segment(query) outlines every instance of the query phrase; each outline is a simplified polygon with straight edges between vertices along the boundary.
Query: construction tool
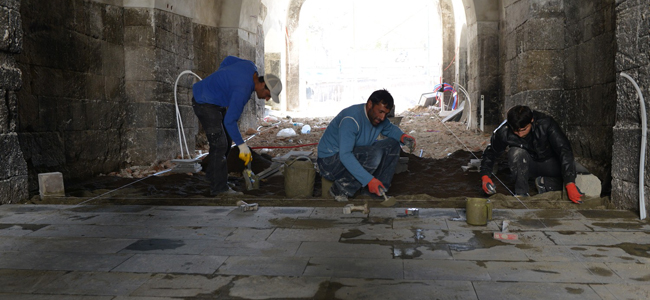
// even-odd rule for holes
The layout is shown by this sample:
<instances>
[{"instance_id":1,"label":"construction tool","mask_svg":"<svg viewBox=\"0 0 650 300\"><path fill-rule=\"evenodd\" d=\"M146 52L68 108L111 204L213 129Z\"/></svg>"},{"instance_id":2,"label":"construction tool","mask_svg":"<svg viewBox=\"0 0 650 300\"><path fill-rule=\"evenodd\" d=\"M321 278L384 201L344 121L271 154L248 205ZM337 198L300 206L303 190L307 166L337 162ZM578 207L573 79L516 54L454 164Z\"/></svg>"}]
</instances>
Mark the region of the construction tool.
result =
<instances>
[{"instance_id":1,"label":"construction tool","mask_svg":"<svg viewBox=\"0 0 650 300\"><path fill-rule=\"evenodd\" d=\"M343 213L346 214L350 214L354 211L360 211L364 213L365 214L369 214L369 210L368 205L366 202L363 206L360 205L356 206L353 204L347 204L347 205L343 207Z\"/></svg>"},{"instance_id":2,"label":"construction tool","mask_svg":"<svg viewBox=\"0 0 650 300\"><path fill-rule=\"evenodd\" d=\"M390 197L390 199L386 194L386 189L381 186L379 186L379 190L381 194L381 196L383 196L385 200L379 204L386 207L391 207L395 205L396 203L396 201L394 197Z\"/></svg>"},{"instance_id":3,"label":"construction tool","mask_svg":"<svg viewBox=\"0 0 650 300\"><path fill-rule=\"evenodd\" d=\"M192 159L172 159L171 162L177 165L172 169L172 172L177 173L197 173L202 170L202 168L200 164L200 160L199 158L196 158Z\"/></svg>"},{"instance_id":4,"label":"construction tool","mask_svg":"<svg viewBox=\"0 0 650 300\"><path fill-rule=\"evenodd\" d=\"M496 190L494 184L490 183L488 183L487 182L486 187L488 191L488 195L492 195L496 193Z\"/></svg>"},{"instance_id":5,"label":"construction tool","mask_svg":"<svg viewBox=\"0 0 650 300\"><path fill-rule=\"evenodd\" d=\"M236 202L236 205L241 209L239 210L243 212L250 211L257 211L258 209L258 205L257 203L253 203L249 204L241 200L240 200Z\"/></svg>"},{"instance_id":6,"label":"construction tool","mask_svg":"<svg viewBox=\"0 0 650 300\"><path fill-rule=\"evenodd\" d=\"M248 191L259 188L259 177L252 172L252 163L249 163L243 172L243 175L246 187Z\"/></svg>"},{"instance_id":7,"label":"construction tool","mask_svg":"<svg viewBox=\"0 0 650 300\"><path fill-rule=\"evenodd\" d=\"M414 139L407 137L405 137L404 140L404 145L409 148L409 154L412 154L414 150L414 147L415 143Z\"/></svg>"},{"instance_id":8,"label":"construction tool","mask_svg":"<svg viewBox=\"0 0 650 300\"><path fill-rule=\"evenodd\" d=\"M509 220L504 220L502 224L502 227L501 232L496 232L492 235L494 239L505 240L518 240L518 236L517 234L509 233L508 230Z\"/></svg>"}]
</instances>

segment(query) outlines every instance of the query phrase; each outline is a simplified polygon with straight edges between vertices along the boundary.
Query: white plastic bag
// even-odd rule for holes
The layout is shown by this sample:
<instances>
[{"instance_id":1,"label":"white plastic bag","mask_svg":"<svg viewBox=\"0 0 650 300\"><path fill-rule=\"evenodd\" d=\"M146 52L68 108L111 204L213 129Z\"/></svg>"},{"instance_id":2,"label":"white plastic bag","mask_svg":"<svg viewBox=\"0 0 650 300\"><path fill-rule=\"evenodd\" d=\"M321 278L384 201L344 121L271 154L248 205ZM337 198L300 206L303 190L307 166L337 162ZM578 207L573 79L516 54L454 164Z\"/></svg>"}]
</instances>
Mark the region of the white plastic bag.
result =
<instances>
[{"instance_id":1,"label":"white plastic bag","mask_svg":"<svg viewBox=\"0 0 650 300\"><path fill-rule=\"evenodd\" d=\"M287 128L280 130L277 135L277 137L289 137L296 136L297 134L293 128Z\"/></svg>"},{"instance_id":2,"label":"white plastic bag","mask_svg":"<svg viewBox=\"0 0 650 300\"><path fill-rule=\"evenodd\" d=\"M311 130L311 126L307 124L308 125L304 125L301 129L301 133L304 134L309 134Z\"/></svg>"}]
</instances>

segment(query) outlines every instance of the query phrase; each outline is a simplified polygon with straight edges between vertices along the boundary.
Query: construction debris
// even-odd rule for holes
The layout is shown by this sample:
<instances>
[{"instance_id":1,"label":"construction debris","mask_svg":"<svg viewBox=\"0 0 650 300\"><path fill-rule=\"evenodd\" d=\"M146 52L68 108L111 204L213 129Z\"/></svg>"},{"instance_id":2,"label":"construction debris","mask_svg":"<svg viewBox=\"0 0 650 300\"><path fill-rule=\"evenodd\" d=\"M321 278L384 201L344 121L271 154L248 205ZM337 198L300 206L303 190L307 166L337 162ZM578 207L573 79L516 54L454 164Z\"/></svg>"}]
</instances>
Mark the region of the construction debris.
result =
<instances>
[{"instance_id":1,"label":"construction debris","mask_svg":"<svg viewBox=\"0 0 650 300\"><path fill-rule=\"evenodd\" d=\"M236 204L242 212L251 211L257 211L258 209L258 205L257 203L253 203L249 204L241 200L240 200L236 202Z\"/></svg>"},{"instance_id":2,"label":"construction debris","mask_svg":"<svg viewBox=\"0 0 650 300\"><path fill-rule=\"evenodd\" d=\"M502 224L502 227L501 232L495 232L493 236L495 238L493 239L506 240L518 240L518 236L517 234L509 233L508 230L509 220L504 220Z\"/></svg>"},{"instance_id":3,"label":"construction debris","mask_svg":"<svg viewBox=\"0 0 650 300\"><path fill-rule=\"evenodd\" d=\"M343 214L350 214L355 211L360 211L364 213L362 214L369 214L369 210L368 205L366 202L363 206L359 205L360 206L356 206L353 204L347 204L347 205L343 207Z\"/></svg>"}]
</instances>

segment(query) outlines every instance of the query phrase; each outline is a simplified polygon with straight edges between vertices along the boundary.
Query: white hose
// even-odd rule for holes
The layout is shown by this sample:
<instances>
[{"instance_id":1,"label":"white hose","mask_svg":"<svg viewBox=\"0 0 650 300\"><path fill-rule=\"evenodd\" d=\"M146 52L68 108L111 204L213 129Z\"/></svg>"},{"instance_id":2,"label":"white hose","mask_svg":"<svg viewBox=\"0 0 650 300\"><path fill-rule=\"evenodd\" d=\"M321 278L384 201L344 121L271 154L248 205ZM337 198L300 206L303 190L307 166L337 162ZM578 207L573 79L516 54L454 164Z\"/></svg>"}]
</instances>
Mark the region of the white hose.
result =
<instances>
[{"instance_id":1,"label":"white hose","mask_svg":"<svg viewBox=\"0 0 650 300\"><path fill-rule=\"evenodd\" d=\"M202 80L202 78L196 74L189 70L184 70L186 71L181 72L177 78L175 82L174 89L174 97L175 103L176 117L177 125L179 133L179 141L180 151L182 158L184 158L183 149L183 143L184 143L187 154L191 160L191 155L190 155L185 136L182 122L182 118L180 112L177 99L177 88L178 82L182 75L189 74L193 75L200 80Z\"/></svg>"},{"instance_id":2,"label":"white hose","mask_svg":"<svg viewBox=\"0 0 650 300\"><path fill-rule=\"evenodd\" d=\"M647 119L644 99L640 89L636 82L627 74L621 71L620 75L628 80L632 83L636 90L639 97L640 103L641 127L642 135L640 160L639 171L639 199L640 219L642 220L646 218L646 213L644 191L644 180L645 158L645 153L647 138Z\"/></svg>"},{"instance_id":3,"label":"white hose","mask_svg":"<svg viewBox=\"0 0 650 300\"><path fill-rule=\"evenodd\" d=\"M468 106L469 106L467 110L468 114L467 130L468 129L470 129L471 125L471 118L472 114L471 107L471 100L468 93L464 87L459 84L454 82L454 84L458 86L460 91L464 93L467 99Z\"/></svg>"}]
</instances>

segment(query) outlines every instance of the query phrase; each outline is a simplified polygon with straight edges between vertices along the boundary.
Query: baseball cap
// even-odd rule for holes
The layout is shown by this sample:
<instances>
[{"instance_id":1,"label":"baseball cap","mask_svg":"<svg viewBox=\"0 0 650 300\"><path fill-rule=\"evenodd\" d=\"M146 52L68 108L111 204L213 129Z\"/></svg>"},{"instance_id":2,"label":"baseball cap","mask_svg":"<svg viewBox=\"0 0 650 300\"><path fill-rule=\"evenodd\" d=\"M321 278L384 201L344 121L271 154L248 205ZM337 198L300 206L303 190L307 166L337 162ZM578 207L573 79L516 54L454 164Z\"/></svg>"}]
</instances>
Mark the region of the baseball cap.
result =
<instances>
[{"instance_id":1,"label":"baseball cap","mask_svg":"<svg viewBox=\"0 0 650 300\"><path fill-rule=\"evenodd\" d=\"M265 74L264 79L266 86L269 90L271 93L272 100L276 103L279 103L279 95L282 90L282 83L280 79L276 75L270 74Z\"/></svg>"}]
</instances>

